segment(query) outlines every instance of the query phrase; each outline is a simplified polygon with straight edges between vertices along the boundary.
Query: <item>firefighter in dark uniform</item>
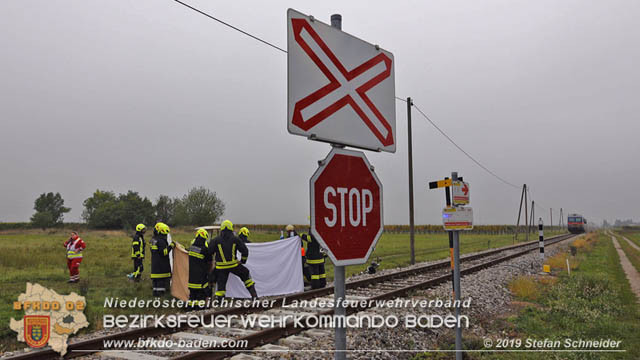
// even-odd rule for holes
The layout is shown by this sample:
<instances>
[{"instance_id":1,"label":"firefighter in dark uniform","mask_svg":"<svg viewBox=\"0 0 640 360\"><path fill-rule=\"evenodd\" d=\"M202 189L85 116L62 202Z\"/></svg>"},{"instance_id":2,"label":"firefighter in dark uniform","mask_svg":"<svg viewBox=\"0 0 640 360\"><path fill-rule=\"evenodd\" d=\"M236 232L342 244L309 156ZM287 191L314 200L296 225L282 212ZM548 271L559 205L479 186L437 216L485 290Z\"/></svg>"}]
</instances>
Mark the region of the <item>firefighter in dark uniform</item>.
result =
<instances>
[{"instance_id":1,"label":"firefighter in dark uniform","mask_svg":"<svg viewBox=\"0 0 640 360\"><path fill-rule=\"evenodd\" d=\"M312 289L324 288L326 284L325 259L325 255L321 249L320 245L313 235L302 234L301 238L307 242L306 263L309 269Z\"/></svg>"},{"instance_id":2,"label":"firefighter in dark uniform","mask_svg":"<svg viewBox=\"0 0 640 360\"><path fill-rule=\"evenodd\" d=\"M233 233L233 224L228 220L224 220L221 225L221 231L220 235L213 239L210 245L213 249L216 263L215 266L215 276L217 287L215 294L218 300L226 296L226 284L230 273L240 277L252 298L257 298L257 294L255 288L255 282L251 279L249 271L244 265L248 259L249 251L245 244L237 237ZM241 254L241 259L239 263L236 253L238 250Z\"/></svg>"},{"instance_id":3,"label":"firefighter in dark uniform","mask_svg":"<svg viewBox=\"0 0 640 360\"><path fill-rule=\"evenodd\" d=\"M248 228L244 227L243 227L239 230L238 235L238 237L242 242L246 244L252 242L248 239L249 233L250 233Z\"/></svg>"},{"instance_id":4,"label":"firefighter in dark uniform","mask_svg":"<svg viewBox=\"0 0 640 360\"><path fill-rule=\"evenodd\" d=\"M133 261L133 266L134 272L128 275L129 279L138 282L140 281L141 275L144 269L143 264L145 253L145 246L144 233L146 232L146 228L144 224L138 224L136 227L136 231L132 239L132 248L131 257Z\"/></svg>"},{"instance_id":5,"label":"firefighter in dark uniform","mask_svg":"<svg viewBox=\"0 0 640 360\"><path fill-rule=\"evenodd\" d=\"M171 276L170 253L175 246L175 243L168 244L167 235L169 234L170 230L169 226L160 222L155 225L152 239L150 244L151 252L151 276L153 287L153 296L159 297L164 295L169 287Z\"/></svg>"},{"instance_id":6,"label":"firefighter in dark uniform","mask_svg":"<svg viewBox=\"0 0 640 360\"><path fill-rule=\"evenodd\" d=\"M204 229L197 229L196 236L192 241L188 250L189 260L189 276L188 280L189 296L189 300L195 301L204 300L211 295L211 289L209 286L209 272L213 258L212 257L213 252L208 243L209 233ZM189 305L194 308L194 302Z\"/></svg>"},{"instance_id":7,"label":"firefighter in dark uniform","mask_svg":"<svg viewBox=\"0 0 640 360\"><path fill-rule=\"evenodd\" d=\"M301 248L301 259L303 272L303 276L304 286L307 286L311 284L310 270L306 262L306 251L303 244L302 239L300 244ZM293 225L290 224L285 227L286 233L287 238L293 237L298 235Z\"/></svg>"}]
</instances>

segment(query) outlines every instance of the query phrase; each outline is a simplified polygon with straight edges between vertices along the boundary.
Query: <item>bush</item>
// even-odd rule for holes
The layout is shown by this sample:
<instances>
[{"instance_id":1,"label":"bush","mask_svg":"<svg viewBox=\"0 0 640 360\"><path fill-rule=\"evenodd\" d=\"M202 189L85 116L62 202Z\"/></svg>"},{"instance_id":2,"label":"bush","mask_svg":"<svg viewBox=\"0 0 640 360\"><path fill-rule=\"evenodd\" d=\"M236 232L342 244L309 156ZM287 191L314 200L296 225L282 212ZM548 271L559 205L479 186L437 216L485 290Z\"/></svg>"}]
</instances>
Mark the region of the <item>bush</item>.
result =
<instances>
[{"instance_id":1,"label":"bush","mask_svg":"<svg viewBox=\"0 0 640 360\"><path fill-rule=\"evenodd\" d=\"M203 187L192 188L182 199L174 199L175 211L174 219L175 225L181 226L188 225L206 225L213 224L224 214L225 206L222 200L218 197L216 193Z\"/></svg>"},{"instance_id":2,"label":"bush","mask_svg":"<svg viewBox=\"0 0 640 360\"><path fill-rule=\"evenodd\" d=\"M144 199L136 192L132 191L116 196L113 192L107 191L96 190L92 196L84 201L85 210L83 212L82 217L91 228L106 229L130 229L139 223L151 223L154 219L155 210L151 201L145 197Z\"/></svg>"},{"instance_id":3,"label":"bush","mask_svg":"<svg viewBox=\"0 0 640 360\"><path fill-rule=\"evenodd\" d=\"M34 207L35 213L31 218L32 225L44 229L61 225L63 222L64 213L68 213L71 209L64 206L64 200L60 194L61 193L54 193L50 192L41 194L35 201Z\"/></svg>"},{"instance_id":4,"label":"bush","mask_svg":"<svg viewBox=\"0 0 640 360\"><path fill-rule=\"evenodd\" d=\"M539 296L541 292L541 288L534 278L527 276L519 276L510 281L508 285L509 289L513 295L519 298L530 300L536 300Z\"/></svg>"}]
</instances>

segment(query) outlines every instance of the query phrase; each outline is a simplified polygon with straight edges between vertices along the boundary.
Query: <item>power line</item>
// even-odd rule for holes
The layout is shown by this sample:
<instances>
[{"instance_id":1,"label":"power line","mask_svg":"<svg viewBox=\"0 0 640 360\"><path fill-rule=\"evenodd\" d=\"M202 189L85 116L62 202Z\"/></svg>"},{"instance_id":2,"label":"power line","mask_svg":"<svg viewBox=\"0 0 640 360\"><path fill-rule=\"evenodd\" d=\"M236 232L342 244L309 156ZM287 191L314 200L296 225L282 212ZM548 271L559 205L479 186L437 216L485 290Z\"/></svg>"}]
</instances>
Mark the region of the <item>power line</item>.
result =
<instances>
[{"instance_id":1,"label":"power line","mask_svg":"<svg viewBox=\"0 0 640 360\"><path fill-rule=\"evenodd\" d=\"M495 173L482 164L467 152L461 147L450 137L441 129L414 103L413 105L420 114L433 126L450 142L464 154L475 163L484 170L505 184L517 189L520 189L520 186L515 185L506 180Z\"/></svg>"},{"instance_id":2,"label":"power line","mask_svg":"<svg viewBox=\"0 0 640 360\"><path fill-rule=\"evenodd\" d=\"M470 159L485 171L504 183L514 188L520 189L520 187L509 182L492 171L482 164L462 148L450 137L433 122L425 113L421 111L417 105L413 104L413 105L423 117L457 148ZM203 15L228 27L254 39L284 53L288 51L263 39L226 22L211 15L201 10L179 0L174 0L175 2ZM408 100L395 96L396 99L405 102Z\"/></svg>"},{"instance_id":3,"label":"power line","mask_svg":"<svg viewBox=\"0 0 640 360\"><path fill-rule=\"evenodd\" d=\"M222 24L243 34L263 43L282 52L287 53L287 51L280 47L258 37L249 33L211 15L179 0L173 0L176 2L188 8L205 16Z\"/></svg>"}]
</instances>

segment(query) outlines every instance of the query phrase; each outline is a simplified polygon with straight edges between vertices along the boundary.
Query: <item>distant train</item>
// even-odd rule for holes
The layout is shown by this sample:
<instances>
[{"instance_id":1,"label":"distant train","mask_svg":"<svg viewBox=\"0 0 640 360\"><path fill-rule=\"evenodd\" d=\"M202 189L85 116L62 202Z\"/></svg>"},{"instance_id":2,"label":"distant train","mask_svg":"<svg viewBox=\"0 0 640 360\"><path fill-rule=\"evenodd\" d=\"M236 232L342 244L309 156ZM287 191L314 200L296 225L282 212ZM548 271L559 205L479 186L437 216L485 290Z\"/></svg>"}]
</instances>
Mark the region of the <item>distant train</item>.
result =
<instances>
[{"instance_id":1,"label":"distant train","mask_svg":"<svg viewBox=\"0 0 640 360\"><path fill-rule=\"evenodd\" d=\"M568 221L568 229L570 233L578 234L580 233L584 233L587 222L585 218L582 215L578 214L569 214L567 219Z\"/></svg>"}]
</instances>

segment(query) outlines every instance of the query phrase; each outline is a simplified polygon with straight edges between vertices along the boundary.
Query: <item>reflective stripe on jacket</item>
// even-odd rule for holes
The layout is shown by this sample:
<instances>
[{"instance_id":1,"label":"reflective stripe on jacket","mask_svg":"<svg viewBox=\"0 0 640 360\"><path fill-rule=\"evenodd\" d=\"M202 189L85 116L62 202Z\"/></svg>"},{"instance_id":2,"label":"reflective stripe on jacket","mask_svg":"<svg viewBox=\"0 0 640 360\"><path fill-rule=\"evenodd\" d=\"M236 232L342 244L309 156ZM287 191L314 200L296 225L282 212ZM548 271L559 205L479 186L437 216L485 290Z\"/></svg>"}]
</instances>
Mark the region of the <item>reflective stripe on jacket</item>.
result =
<instances>
[{"instance_id":1,"label":"reflective stripe on jacket","mask_svg":"<svg viewBox=\"0 0 640 360\"><path fill-rule=\"evenodd\" d=\"M81 238L78 237L75 241L71 240L71 239L64 243L67 250L67 258L70 259L82 258L83 256L81 252L86 246Z\"/></svg>"},{"instance_id":2,"label":"reflective stripe on jacket","mask_svg":"<svg viewBox=\"0 0 640 360\"><path fill-rule=\"evenodd\" d=\"M240 250L242 262L246 262L248 258L249 252L247 246L229 230L223 230L221 234L212 240L211 246L214 254L215 254L216 265L216 269L230 269L238 266L238 260L235 253Z\"/></svg>"}]
</instances>

